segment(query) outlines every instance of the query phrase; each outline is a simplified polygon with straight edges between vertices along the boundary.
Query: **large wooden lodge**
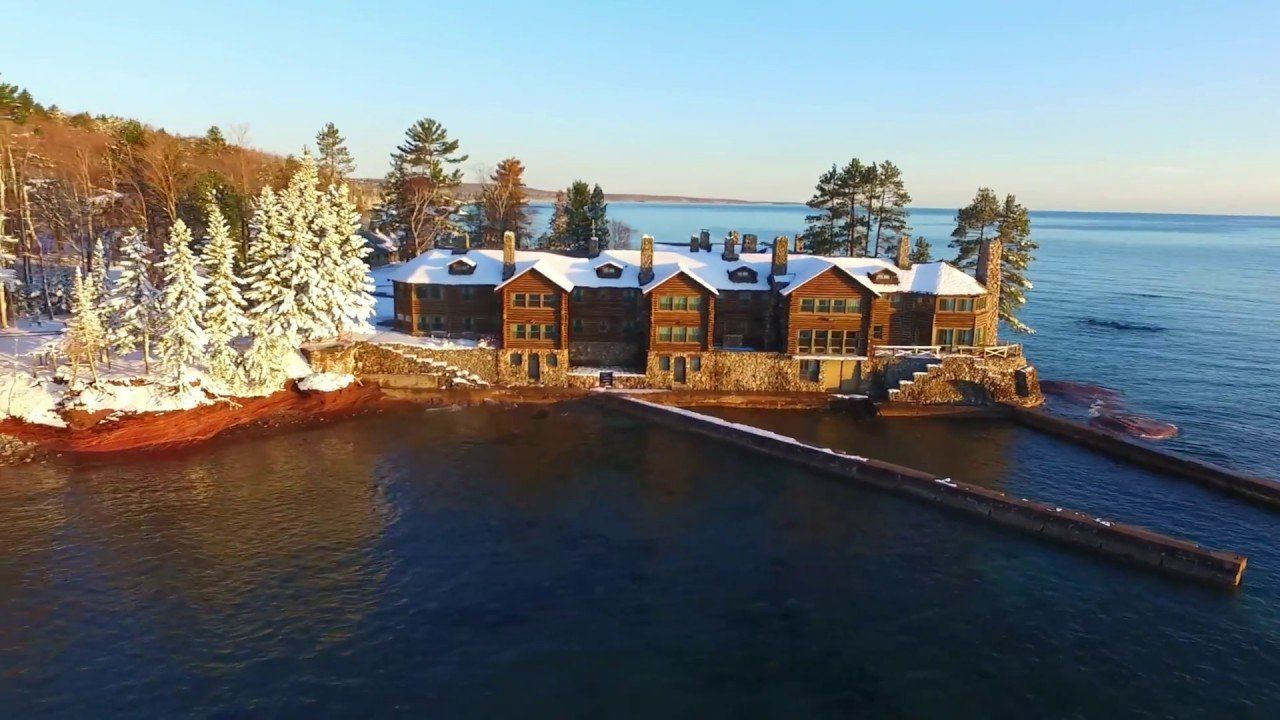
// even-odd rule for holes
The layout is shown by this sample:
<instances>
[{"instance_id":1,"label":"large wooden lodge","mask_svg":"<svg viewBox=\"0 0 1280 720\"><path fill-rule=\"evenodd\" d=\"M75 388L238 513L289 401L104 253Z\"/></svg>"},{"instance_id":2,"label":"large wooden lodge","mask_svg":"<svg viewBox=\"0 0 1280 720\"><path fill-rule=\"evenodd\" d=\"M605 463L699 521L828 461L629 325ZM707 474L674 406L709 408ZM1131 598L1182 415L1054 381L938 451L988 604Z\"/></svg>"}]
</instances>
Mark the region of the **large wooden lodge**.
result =
<instances>
[{"instance_id":1,"label":"large wooden lodge","mask_svg":"<svg viewBox=\"0 0 1280 720\"><path fill-rule=\"evenodd\" d=\"M502 249L437 248L409 261L392 273L397 330L411 334L473 339L485 338L500 350L504 376L535 384L576 367L632 368L658 386L714 388L717 381L705 375L714 366L722 381L744 366L767 361L773 374L781 367L808 388L847 392L862 387L865 361L895 347L980 348L997 344L997 301L1000 278L999 244L984 245L975 278L942 261L912 265L904 240L894 261L876 258L820 256L796 252L784 236L762 249L754 235L731 235L714 248L706 230L687 244L658 246L646 235L639 250L594 250L580 254L517 250L509 233Z\"/></svg>"}]
</instances>

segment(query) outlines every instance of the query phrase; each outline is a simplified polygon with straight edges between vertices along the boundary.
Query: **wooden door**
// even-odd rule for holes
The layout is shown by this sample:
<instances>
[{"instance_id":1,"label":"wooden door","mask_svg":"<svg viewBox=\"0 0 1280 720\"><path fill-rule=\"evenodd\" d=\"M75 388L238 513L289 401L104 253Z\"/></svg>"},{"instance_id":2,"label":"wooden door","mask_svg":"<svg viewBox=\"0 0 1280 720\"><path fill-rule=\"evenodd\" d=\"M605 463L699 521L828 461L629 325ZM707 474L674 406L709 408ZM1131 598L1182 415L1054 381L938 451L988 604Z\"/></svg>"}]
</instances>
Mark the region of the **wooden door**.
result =
<instances>
[{"instance_id":1,"label":"wooden door","mask_svg":"<svg viewBox=\"0 0 1280 720\"><path fill-rule=\"evenodd\" d=\"M540 356L535 353L530 353L528 361L528 375L529 379L535 382L540 381Z\"/></svg>"},{"instance_id":2,"label":"wooden door","mask_svg":"<svg viewBox=\"0 0 1280 720\"><path fill-rule=\"evenodd\" d=\"M674 357L674 383L684 384L686 381L686 358L682 356Z\"/></svg>"}]
</instances>

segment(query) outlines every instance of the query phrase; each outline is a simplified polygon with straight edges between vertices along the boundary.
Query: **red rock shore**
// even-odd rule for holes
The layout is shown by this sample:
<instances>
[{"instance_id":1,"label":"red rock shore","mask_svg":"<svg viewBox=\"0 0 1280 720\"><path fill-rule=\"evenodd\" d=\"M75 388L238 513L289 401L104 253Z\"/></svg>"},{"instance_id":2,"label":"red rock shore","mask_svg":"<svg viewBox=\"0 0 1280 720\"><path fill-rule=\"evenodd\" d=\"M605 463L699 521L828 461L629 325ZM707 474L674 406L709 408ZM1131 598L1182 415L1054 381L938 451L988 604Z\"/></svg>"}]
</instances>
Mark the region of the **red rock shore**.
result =
<instances>
[{"instance_id":1,"label":"red rock shore","mask_svg":"<svg viewBox=\"0 0 1280 720\"><path fill-rule=\"evenodd\" d=\"M274 425L326 419L353 414L382 405L385 401L381 390L374 384L354 384L334 392L306 392L291 382L285 389L265 397L236 398L188 410L126 415L116 420L103 422L109 411L93 413L74 411L64 414L69 426L62 428L28 423L12 419L0 420L0 433L36 443L45 451L79 453L102 453L178 447L205 441L234 428L266 423Z\"/></svg>"}]
</instances>

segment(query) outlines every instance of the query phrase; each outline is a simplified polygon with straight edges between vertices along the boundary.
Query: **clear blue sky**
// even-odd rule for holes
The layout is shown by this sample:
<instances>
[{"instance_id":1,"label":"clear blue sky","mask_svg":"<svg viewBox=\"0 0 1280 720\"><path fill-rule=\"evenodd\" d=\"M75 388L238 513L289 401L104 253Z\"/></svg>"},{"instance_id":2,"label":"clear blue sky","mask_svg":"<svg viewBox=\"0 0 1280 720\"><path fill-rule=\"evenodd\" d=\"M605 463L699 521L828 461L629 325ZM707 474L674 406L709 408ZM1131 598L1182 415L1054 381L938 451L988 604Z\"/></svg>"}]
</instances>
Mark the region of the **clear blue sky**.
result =
<instances>
[{"instance_id":1,"label":"clear blue sky","mask_svg":"<svg viewBox=\"0 0 1280 720\"><path fill-rule=\"evenodd\" d=\"M791 200L806 199L817 174L835 160L891 158L903 168L918 205L954 207L982 183L1017 195L1032 208L1280 214L1280 3L1077 2L1043 3L664 2L459 2L299 3L69 2L10 0L0 67L3 76L64 109L126 114L179 133L200 133L210 125L248 124L250 144L278 152L296 151L330 119L346 134L363 176L381 175L406 126L423 115L441 120L471 156L467 174L513 154L526 162L530 185L552 189L580 177L616 191Z\"/></svg>"}]
</instances>

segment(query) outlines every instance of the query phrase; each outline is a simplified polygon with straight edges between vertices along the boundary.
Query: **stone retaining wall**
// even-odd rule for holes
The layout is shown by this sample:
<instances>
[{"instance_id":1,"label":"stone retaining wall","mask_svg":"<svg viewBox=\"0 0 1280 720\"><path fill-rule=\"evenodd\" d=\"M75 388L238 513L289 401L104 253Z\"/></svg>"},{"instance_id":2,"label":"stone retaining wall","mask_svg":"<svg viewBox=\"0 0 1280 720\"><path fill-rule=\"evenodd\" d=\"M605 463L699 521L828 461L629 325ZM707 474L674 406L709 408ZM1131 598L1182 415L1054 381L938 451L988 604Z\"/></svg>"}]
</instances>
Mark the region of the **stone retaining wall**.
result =
<instances>
[{"instance_id":1,"label":"stone retaining wall","mask_svg":"<svg viewBox=\"0 0 1280 720\"><path fill-rule=\"evenodd\" d=\"M729 443L749 452L761 454L849 480L929 502L1101 554L1121 558L1179 576L1225 587L1239 586L1248 560L1237 554L1207 549L1196 544L1044 503L1016 498L1001 492L950 480L901 466L807 445L791 438L706 416L687 410L662 406L617 394L601 393L592 395L593 399L687 433L694 433Z\"/></svg>"},{"instance_id":2,"label":"stone retaining wall","mask_svg":"<svg viewBox=\"0 0 1280 720\"><path fill-rule=\"evenodd\" d=\"M799 373L800 361L781 353L726 351L713 350L702 352L681 353L651 352L647 356L646 375L649 387L662 389L679 388L694 390L715 390L727 392L823 392L822 378L816 382L801 379ZM686 367L685 383L679 386L674 379L675 359L685 357ZM662 369L662 357L671 359L667 370ZM701 362L700 370L693 370L694 358Z\"/></svg>"},{"instance_id":3,"label":"stone retaining wall","mask_svg":"<svg viewBox=\"0 0 1280 720\"><path fill-rule=\"evenodd\" d=\"M930 361L938 366L928 370L926 375L900 387L900 391L892 398L896 402L922 404L957 404L978 405L996 403L1027 407L1039 405L1044 401L1033 367L1029 365L1024 357L980 357L953 355ZM919 361L909 358L882 361L880 368L888 388L896 387L896 368Z\"/></svg>"}]
</instances>

